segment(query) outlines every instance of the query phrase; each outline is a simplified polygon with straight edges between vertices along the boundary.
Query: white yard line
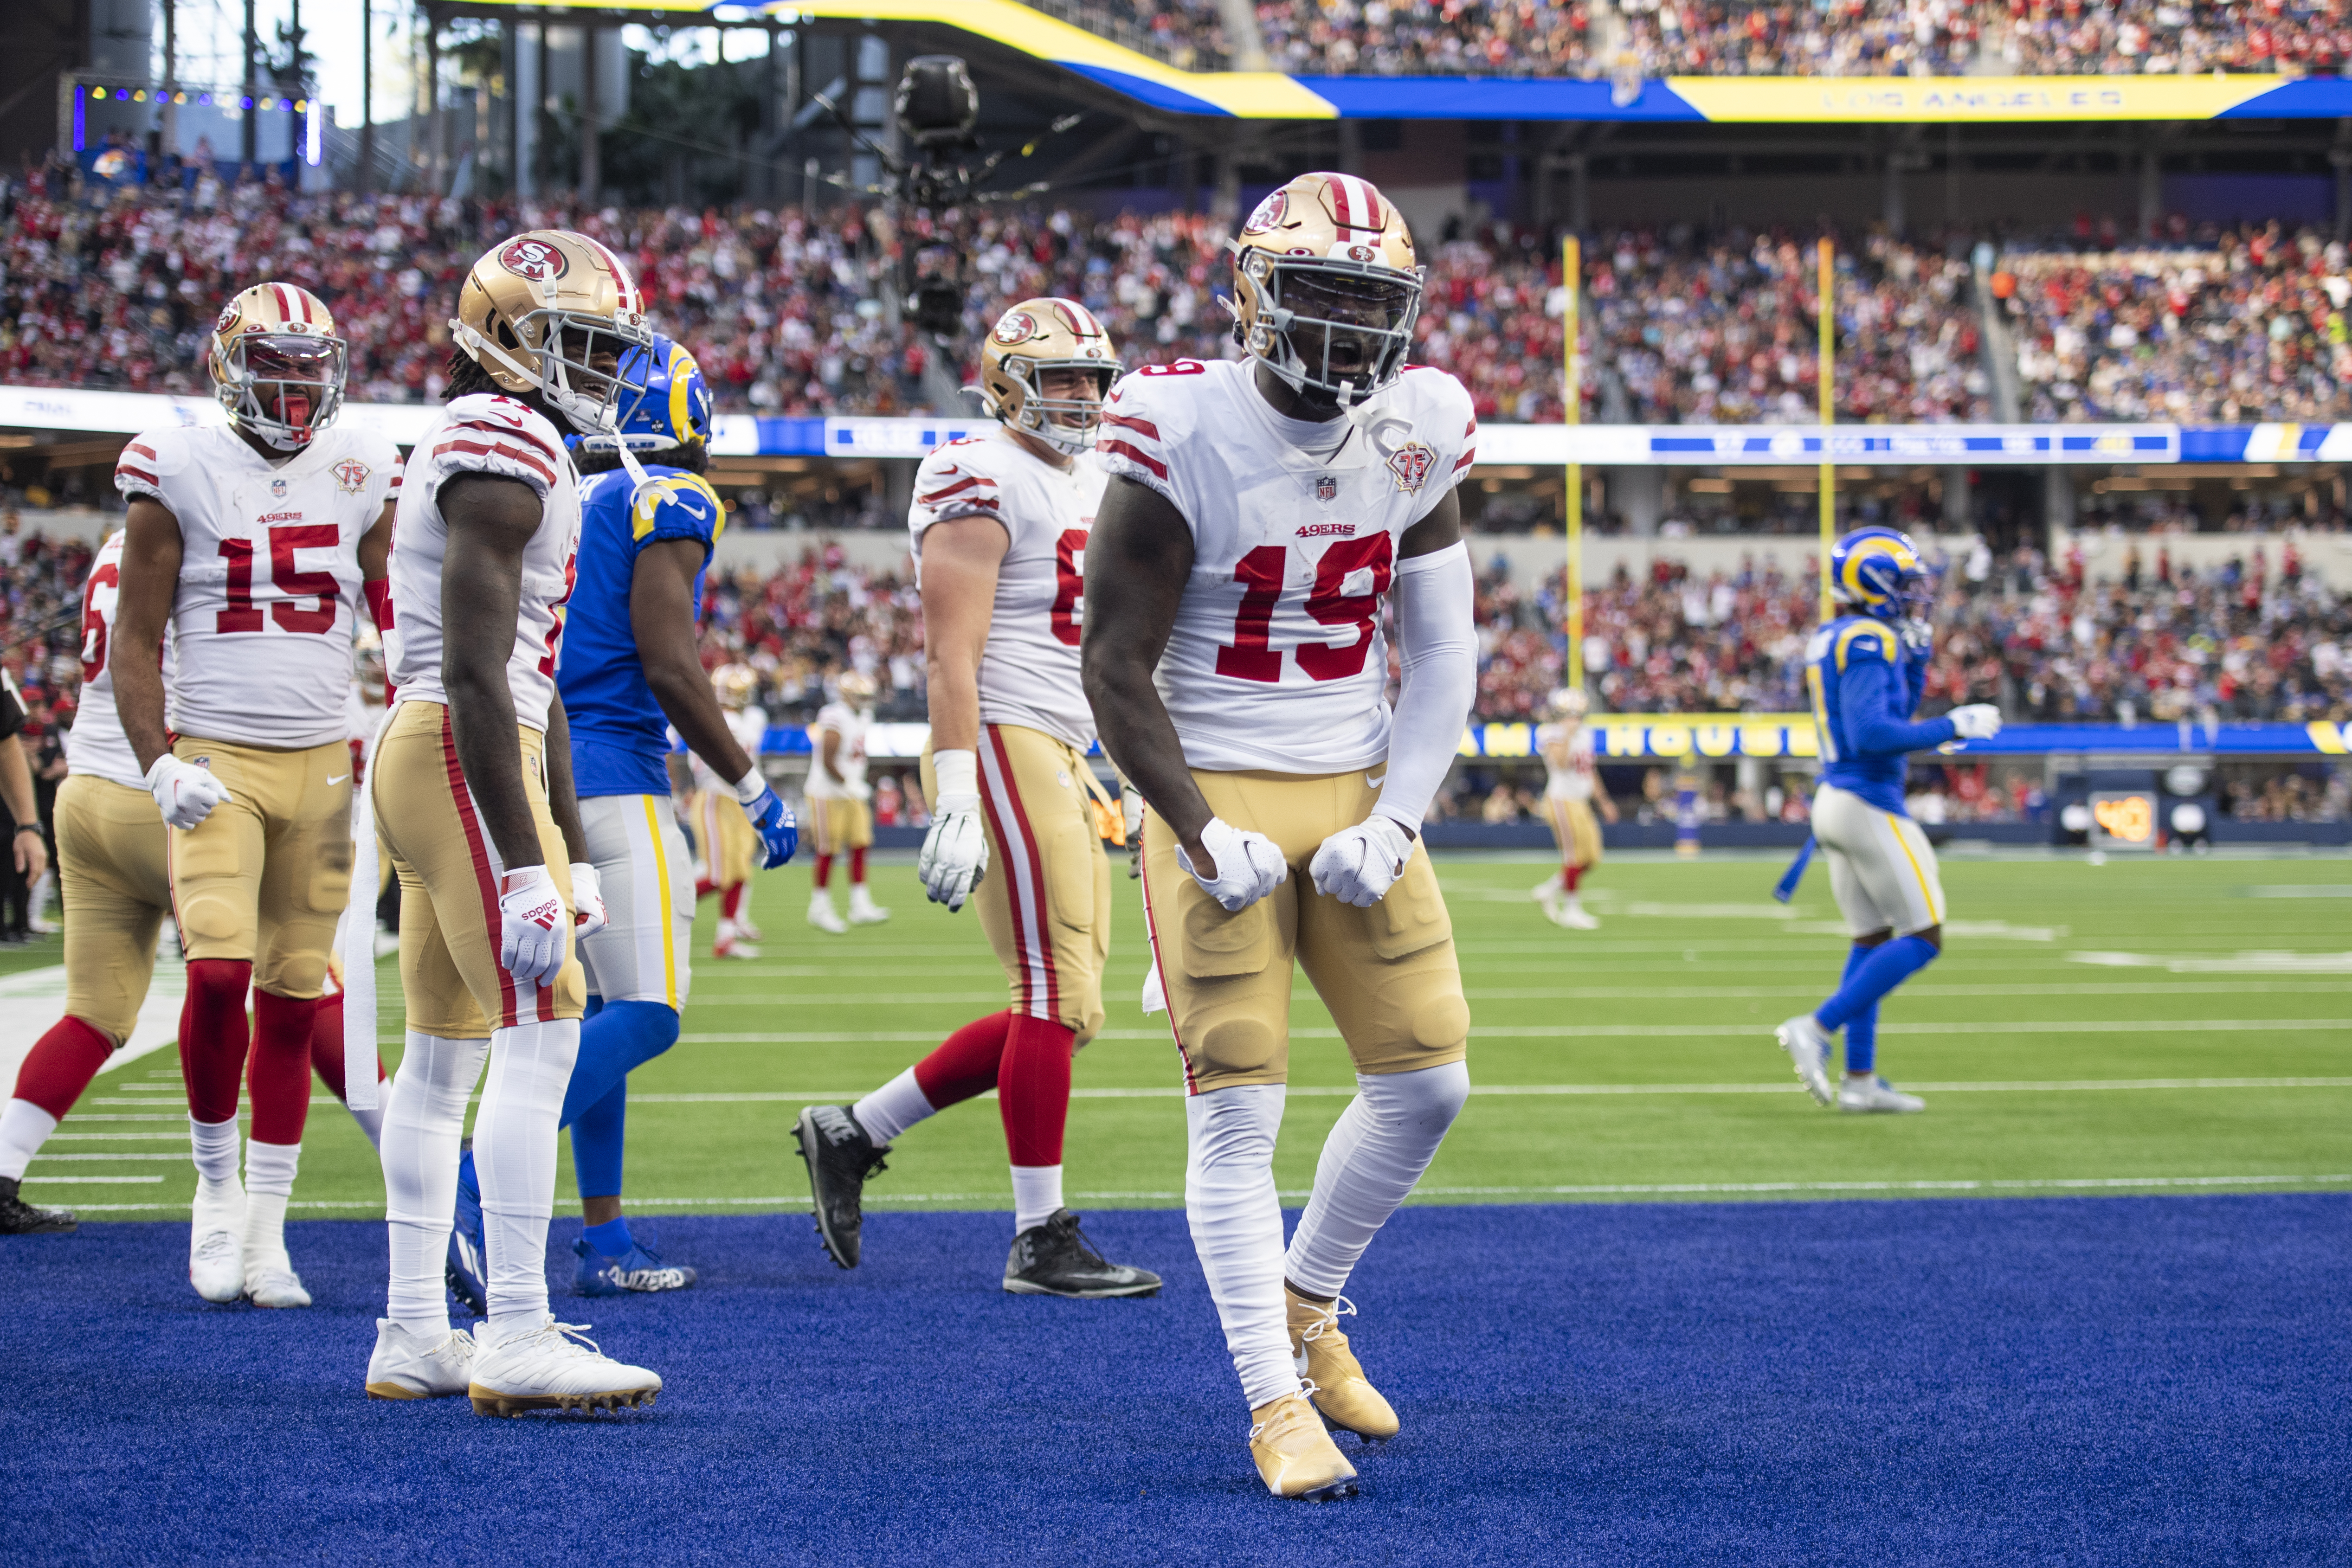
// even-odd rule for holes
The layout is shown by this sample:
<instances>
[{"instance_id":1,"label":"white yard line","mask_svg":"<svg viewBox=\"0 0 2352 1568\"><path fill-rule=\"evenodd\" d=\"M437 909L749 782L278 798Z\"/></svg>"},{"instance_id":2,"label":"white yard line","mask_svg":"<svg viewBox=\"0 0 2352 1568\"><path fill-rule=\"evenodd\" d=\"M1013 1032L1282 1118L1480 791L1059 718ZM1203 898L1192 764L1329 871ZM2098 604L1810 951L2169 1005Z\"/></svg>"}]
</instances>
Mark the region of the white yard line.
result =
<instances>
[{"instance_id":1,"label":"white yard line","mask_svg":"<svg viewBox=\"0 0 2352 1568\"><path fill-rule=\"evenodd\" d=\"M14 1085L23 1061L38 1039L65 1016L66 970L62 964L24 970L0 978L0 1013L7 1016L9 1027L0 1040L0 1084ZM130 1040L109 1058L101 1074L114 1072L174 1042L184 991L184 968L177 957L159 953L153 977Z\"/></svg>"},{"instance_id":2,"label":"white yard line","mask_svg":"<svg viewBox=\"0 0 2352 1568\"><path fill-rule=\"evenodd\" d=\"M1973 1036L2096 1033L2172 1033L2206 1031L2352 1031L2352 1019L2097 1019L1886 1024L1880 1029L1883 1036L1961 1035ZM1771 1026L1760 1023L1720 1024L1473 1026L1473 1037L1492 1039L1677 1038L1744 1038L1769 1036ZM715 1033L685 1033L681 1044L808 1044L936 1042L940 1037L937 1030L873 1030ZM1170 1032L1163 1028L1103 1030L1096 1038L1105 1040L1166 1040ZM1292 1039L1340 1039L1337 1028L1291 1028Z\"/></svg>"}]
</instances>

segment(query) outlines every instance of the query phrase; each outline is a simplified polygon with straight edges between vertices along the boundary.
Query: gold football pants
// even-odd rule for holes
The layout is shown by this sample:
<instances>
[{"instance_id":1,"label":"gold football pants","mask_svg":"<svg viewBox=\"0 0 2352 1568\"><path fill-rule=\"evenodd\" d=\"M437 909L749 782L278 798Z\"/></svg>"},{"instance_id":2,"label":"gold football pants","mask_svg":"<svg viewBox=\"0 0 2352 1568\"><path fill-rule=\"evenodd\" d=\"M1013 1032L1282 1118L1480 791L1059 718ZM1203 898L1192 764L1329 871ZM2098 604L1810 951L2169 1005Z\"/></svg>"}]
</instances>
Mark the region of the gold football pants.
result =
<instances>
[{"instance_id":1,"label":"gold football pants","mask_svg":"<svg viewBox=\"0 0 2352 1568\"><path fill-rule=\"evenodd\" d=\"M352 853L350 831L352 761L348 743L341 740L300 750L276 750L184 735L173 745L173 756L206 767L229 792L196 828L168 831L173 904L188 959L254 960L254 986L281 997L306 999L321 996L337 922L348 899Z\"/></svg>"},{"instance_id":2,"label":"gold football pants","mask_svg":"<svg viewBox=\"0 0 2352 1568\"><path fill-rule=\"evenodd\" d=\"M54 816L64 914L63 948L67 975L66 1012L110 1035L118 1046L130 1038L152 980L161 920L171 904L166 827L150 793L91 775L76 773L63 781L56 796Z\"/></svg>"}]
</instances>

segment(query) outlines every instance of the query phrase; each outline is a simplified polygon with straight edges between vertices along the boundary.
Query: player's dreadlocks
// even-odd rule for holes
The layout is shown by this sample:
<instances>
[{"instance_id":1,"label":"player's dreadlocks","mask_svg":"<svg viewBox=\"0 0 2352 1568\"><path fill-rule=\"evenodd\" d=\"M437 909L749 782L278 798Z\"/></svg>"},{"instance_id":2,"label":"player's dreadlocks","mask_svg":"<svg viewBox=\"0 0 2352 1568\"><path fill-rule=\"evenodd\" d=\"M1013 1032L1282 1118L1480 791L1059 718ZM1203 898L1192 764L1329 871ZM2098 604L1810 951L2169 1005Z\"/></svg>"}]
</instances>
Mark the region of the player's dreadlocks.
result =
<instances>
[{"instance_id":1,"label":"player's dreadlocks","mask_svg":"<svg viewBox=\"0 0 2352 1568\"><path fill-rule=\"evenodd\" d=\"M453 402L461 397L477 394L512 395L496 382L480 362L459 348L452 347L445 367L446 378L445 400Z\"/></svg>"}]
</instances>

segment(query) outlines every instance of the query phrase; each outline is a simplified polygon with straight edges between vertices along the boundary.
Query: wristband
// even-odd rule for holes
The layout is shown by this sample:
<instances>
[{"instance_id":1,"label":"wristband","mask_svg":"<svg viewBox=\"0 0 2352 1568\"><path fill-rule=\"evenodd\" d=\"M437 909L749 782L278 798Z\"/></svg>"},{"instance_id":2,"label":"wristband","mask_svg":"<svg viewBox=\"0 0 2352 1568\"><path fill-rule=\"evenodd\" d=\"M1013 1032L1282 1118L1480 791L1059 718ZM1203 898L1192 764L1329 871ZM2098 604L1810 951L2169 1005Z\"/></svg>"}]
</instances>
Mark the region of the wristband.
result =
<instances>
[{"instance_id":1,"label":"wristband","mask_svg":"<svg viewBox=\"0 0 2352 1568\"><path fill-rule=\"evenodd\" d=\"M952 749L934 752L932 759L939 798L943 800L961 796L976 798L978 794L976 749Z\"/></svg>"},{"instance_id":2,"label":"wristband","mask_svg":"<svg viewBox=\"0 0 2352 1568\"><path fill-rule=\"evenodd\" d=\"M755 759L751 768L740 779L730 787L740 805L748 807L759 800L770 788Z\"/></svg>"},{"instance_id":3,"label":"wristband","mask_svg":"<svg viewBox=\"0 0 2352 1568\"><path fill-rule=\"evenodd\" d=\"M38 833L42 831L41 828L36 823L19 824L15 830L16 834L22 834L27 832Z\"/></svg>"}]
</instances>

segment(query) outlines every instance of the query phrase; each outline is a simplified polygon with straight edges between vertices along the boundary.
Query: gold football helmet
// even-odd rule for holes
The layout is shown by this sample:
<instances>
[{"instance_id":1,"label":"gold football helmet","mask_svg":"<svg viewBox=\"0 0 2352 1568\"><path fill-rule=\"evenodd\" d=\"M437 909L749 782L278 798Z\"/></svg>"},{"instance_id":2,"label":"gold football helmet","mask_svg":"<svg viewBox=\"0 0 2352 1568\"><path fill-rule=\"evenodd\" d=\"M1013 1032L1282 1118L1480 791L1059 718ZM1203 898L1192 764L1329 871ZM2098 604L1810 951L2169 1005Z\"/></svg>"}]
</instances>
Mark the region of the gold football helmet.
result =
<instances>
[{"instance_id":1,"label":"gold football helmet","mask_svg":"<svg viewBox=\"0 0 2352 1568\"><path fill-rule=\"evenodd\" d=\"M476 361L499 386L516 394L536 391L583 434L613 433L626 412L621 402L635 392L618 374L618 361L630 349L650 347L642 296L622 260L601 243L584 235L562 230L534 230L512 236L486 252L473 266L461 289L457 316L447 323L462 350Z\"/></svg>"},{"instance_id":2,"label":"gold football helmet","mask_svg":"<svg viewBox=\"0 0 2352 1568\"><path fill-rule=\"evenodd\" d=\"M855 709L863 709L872 703L878 690L877 684L871 675L853 668L844 671L837 678L836 688L842 700Z\"/></svg>"},{"instance_id":3,"label":"gold football helmet","mask_svg":"<svg viewBox=\"0 0 2352 1568\"><path fill-rule=\"evenodd\" d=\"M1108 332L1082 304L1067 298L1038 298L1017 303L1003 314L982 345L981 389L985 413L1010 427L1072 455L1095 445L1103 398L1122 370ZM1045 374L1059 369L1097 372L1092 395L1075 398L1048 398L1043 391Z\"/></svg>"},{"instance_id":4,"label":"gold football helmet","mask_svg":"<svg viewBox=\"0 0 2352 1568\"><path fill-rule=\"evenodd\" d=\"M747 665L730 663L719 667L712 675L715 691L723 708L738 711L749 706L757 690L759 682L757 673Z\"/></svg>"},{"instance_id":5,"label":"gold football helmet","mask_svg":"<svg viewBox=\"0 0 2352 1568\"><path fill-rule=\"evenodd\" d=\"M1555 720L1582 720L1589 711L1590 702L1589 695L1582 688L1570 686L1559 689L1551 694L1546 705L1545 717Z\"/></svg>"},{"instance_id":6,"label":"gold football helmet","mask_svg":"<svg viewBox=\"0 0 2352 1568\"><path fill-rule=\"evenodd\" d=\"M208 347L207 362L215 395L234 424L278 452L299 452L337 417L347 380L347 345L336 333L331 313L319 298L295 285L264 281L241 291L221 311Z\"/></svg>"},{"instance_id":7,"label":"gold football helmet","mask_svg":"<svg viewBox=\"0 0 2352 1568\"><path fill-rule=\"evenodd\" d=\"M1353 175L1316 172L1297 177L1262 201L1234 240L1237 337L1243 347L1296 390L1347 407L1394 383L1405 365L1425 280L1402 215L1370 183Z\"/></svg>"}]
</instances>

